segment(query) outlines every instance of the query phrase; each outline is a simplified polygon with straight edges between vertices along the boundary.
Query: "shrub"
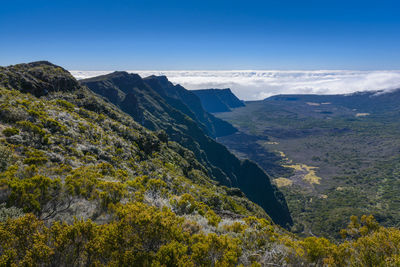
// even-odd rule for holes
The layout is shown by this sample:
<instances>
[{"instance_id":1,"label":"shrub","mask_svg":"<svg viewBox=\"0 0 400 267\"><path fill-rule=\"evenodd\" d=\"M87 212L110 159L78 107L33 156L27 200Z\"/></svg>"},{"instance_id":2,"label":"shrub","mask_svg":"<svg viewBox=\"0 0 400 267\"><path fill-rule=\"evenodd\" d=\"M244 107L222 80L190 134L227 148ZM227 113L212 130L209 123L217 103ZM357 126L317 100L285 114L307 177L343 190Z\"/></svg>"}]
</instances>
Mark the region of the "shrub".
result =
<instances>
[{"instance_id":1,"label":"shrub","mask_svg":"<svg viewBox=\"0 0 400 267\"><path fill-rule=\"evenodd\" d=\"M163 180L159 179L149 179L146 185L146 189L152 193L159 192L165 193L164 190L167 186L167 185Z\"/></svg>"},{"instance_id":2,"label":"shrub","mask_svg":"<svg viewBox=\"0 0 400 267\"><path fill-rule=\"evenodd\" d=\"M0 223L0 266L33 266L48 265L53 251L47 244L48 239L46 234L47 230L42 221L38 220L34 215L29 214L22 217L4 222L5 223Z\"/></svg>"},{"instance_id":3,"label":"shrub","mask_svg":"<svg viewBox=\"0 0 400 267\"><path fill-rule=\"evenodd\" d=\"M301 243L301 244L305 251L306 255L306 256L310 262L314 262L320 264L322 263L324 258L328 258L328 257L332 252L334 248L334 246L330 241L325 238L311 237L306 237Z\"/></svg>"},{"instance_id":4,"label":"shrub","mask_svg":"<svg viewBox=\"0 0 400 267\"><path fill-rule=\"evenodd\" d=\"M44 123L45 127L49 129L52 132L62 132L66 130L66 127L59 122L51 118L47 118Z\"/></svg>"},{"instance_id":5,"label":"shrub","mask_svg":"<svg viewBox=\"0 0 400 267\"><path fill-rule=\"evenodd\" d=\"M26 212L32 212L38 215L40 215L42 211L42 207L46 204L61 192L61 182L58 178L53 180L47 177L40 175L36 175L32 177L24 179L20 179L16 177L8 177L0 181L0 185L6 185L11 192L9 197L7 201L9 205L11 205L22 208Z\"/></svg>"},{"instance_id":6,"label":"shrub","mask_svg":"<svg viewBox=\"0 0 400 267\"><path fill-rule=\"evenodd\" d=\"M213 210L208 210L205 215L205 216L207 219L209 224L215 227L217 227L220 221L221 221L221 217L216 214Z\"/></svg>"},{"instance_id":7,"label":"shrub","mask_svg":"<svg viewBox=\"0 0 400 267\"><path fill-rule=\"evenodd\" d=\"M203 266L235 266L241 253L241 250L239 246L239 240L230 238L228 236L224 235L219 236L213 233L206 235L198 234L194 235L192 239L193 244L192 247L192 258L196 265Z\"/></svg>"},{"instance_id":8,"label":"shrub","mask_svg":"<svg viewBox=\"0 0 400 267\"><path fill-rule=\"evenodd\" d=\"M0 120L5 122L12 123L19 121L24 120L28 118L28 114L24 109L20 108L11 107L3 104L4 105L0 105Z\"/></svg>"},{"instance_id":9,"label":"shrub","mask_svg":"<svg viewBox=\"0 0 400 267\"><path fill-rule=\"evenodd\" d=\"M73 111L75 107L75 105L67 101L62 99L58 99L56 102L58 105L64 108L69 111Z\"/></svg>"},{"instance_id":10,"label":"shrub","mask_svg":"<svg viewBox=\"0 0 400 267\"><path fill-rule=\"evenodd\" d=\"M11 207L7 208L5 204L5 203L1 204L0 205L0 223L3 222L7 221L9 219L13 219L21 217L23 214L22 210L18 208L14 207Z\"/></svg>"},{"instance_id":11,"label":"shrub","mask_svg":"<svg viewBox=\"0 0 400 267\"><path fill-rule=\"evenodd\" d=\"M52 241L53 247L52 248L54 253L51 258L52 266L83 266L96 265L95 262L102 258L100 253L101 243L95 241L100 241L100 230L107 230L107 229L96 224L90 220L84 221L75 219L74 223L71 225L64 223L57 222L52 225L48 232L48 237L49 241Z\"/></svg>"},{"instance_id":12,"label":"shrub","mask_svg":"<svg viewBox=\"0 0 400 267\"><path fill-rule=\"evenodd\" d=\"M223 225L223 228L225 231L237 233L243 233L246 229L247 227L248 226L243 223L236 221L238 222L234 222L231 224L227 224Z\"/></svg>"},{"instance_id":13,"label":"shrub","mask_svg":"<svg viewBox=\"0 0 400 267\"><path fill-rule=\"evenodd\" d=\"M44 152L37 150L33 150L26 153L26 155L27 157L22 161L26 164L31 165L41 165L45 164L48 160L44 153Z\"/></svg>"},{"instance_id":14,"label":"shrub","mask_svg":"<svg viewBox=\"0 0 400 267\"><path fill-rule=\"evenodd\" d=\"M196 209L196 202L193 196L189 194L185 193L178 198L178 200L174 199L172 202L172 204L175 208L177 213L180 214L189 214L193 213Z\"/></svg>"},{"instance_id":15,"label":"shrub","mask_svg":"<svg viewBox=\"0 0 400 267\"><path fill-rule=\"evenodd\" d=\"M65 181L65 185L69 193L73 195L82 196L88 199L93 198L96 186L99 182L98 178L103 176L97 172L89 166L86 167L81 167L74 170L71 174L66 177Z\"/></svg>"},{"instance_id":16,"label":"shrub","mask_svg":"<svg viewBox=\"0 0 400 267\"><path fill-rule=\"evenodd\" d=\"M160 211L153 207L140 203L130 203L116 209L117 219L105 234L104 246L102 249L104 257L111 257L111 264L117 266L123 266L127 265L134 266L149 266L157 258L156 253L162 247L174 241L181 243L186 239L181 227L183 220L167 209ZM162 255L157 256L162 258Z\"/></svg>"},{"instance_id":17,"label":"shrub","mask_svg":"<svg viewBox=\"0 0 400 267\"><path fill-rule=\"evenodd\" d=\"M21 121L17 122L18 127L19 126L24 130L32 133L41 137L43 137L47 134L46 133L43 129L43 127L44 126L40 125L39 126L29 121Z\"/></svg>"},{"instance_id":18,"label":"shrub","mask_svg":"<svg viewBox=\"0 0 400 267\"><path fill-rule=\"evenodd\" d=\"M3 130L3 134L7 137L8 137L19 134L19 129L12 127L8 127L10 128L7 128Z\"/></svg>"},{"instance_id":19,"label":"shrub","mask_svg":"<svg viewBox=\"0 0 400 267\"><path fill-rule=\"evenodd\" d=\"M0 146L0 172L5 171L9 165L11 161L12 157L12 151L8 147L1 145Z\"/></svg>"},{"instance_id":20,"label":"shrub","mask_svg":"<svg viewBox=\"0 0 400 267\"><path fill-rule=\"evenodd\" d=\"M100 191L98 191L98 195L101 200L101 203L103 208L107 208L109 204L116 204L127 194L126 185L119 182L103 181L99 183L98 187Z\"/></svg>"},{"instance_id":21,"label":"shrub","mask_svg":"<svg viewBox=\"0 0 400 267\"><path fill-rule=\"evenodd\" d=\"M346 229L342 229L340 232L343 238L349 237L354 239L363 236L365 236L379 229L380 226L372 215L367 216L363 215L360 220L357 216L351 216L350 221Z\"/></svg>"}]
</instances>

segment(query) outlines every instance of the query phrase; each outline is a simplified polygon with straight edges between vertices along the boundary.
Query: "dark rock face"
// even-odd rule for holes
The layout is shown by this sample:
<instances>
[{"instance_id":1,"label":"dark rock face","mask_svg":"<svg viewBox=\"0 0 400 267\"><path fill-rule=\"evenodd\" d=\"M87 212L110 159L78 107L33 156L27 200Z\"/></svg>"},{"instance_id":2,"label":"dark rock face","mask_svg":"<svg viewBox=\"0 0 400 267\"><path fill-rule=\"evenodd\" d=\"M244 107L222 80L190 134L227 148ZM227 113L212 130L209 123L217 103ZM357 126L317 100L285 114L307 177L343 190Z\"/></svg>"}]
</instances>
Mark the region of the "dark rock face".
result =
<instances>
[{"instance_id":1,"label":"dark rock face","mask_svg":"<svg viewBox=\"0 0 400 267\"><path fill-rule=\"evenodd\" d=\"M139 75L132 74L132 75L125 72L115 72L110 74L89 79L83 80L80 82L90 88L94 92L104 97L109 101L114 104L118 106L127 113L131 115L136 121L143 121L143 108L140 108L139 104L138 99L135 93L135 89L145 87Z\"/></svg>"},{"instance_id":2,"label":"dark rock face","mask_svg":"<svg viewBox=\"0 0 400 267\"><path fill-rule=\"evenodd\" d=\"M36 62L25 64L20 64L7 67L0 67L0 86L17 89L25 93L30 93L38 97L48 94L49 92L62 91L73 91L79 88L79 84L69 72L62 68L45 61Z\"/></svg>"},{"instance_id":3,"label":"dark rock face","mask_svg":"<svg viewBox=\"0 0 400 267\"><path fill-rule=\"evenodd\" d=\"M283 195L271 183L267 174L257 165L249 161L242 161L232 154L227 148L210 137L210 128L213 124L212 115L203 110L197 96L179 85L175 86L167 80L165 76L157 77L153 76L142 80L138 75L121 72L115 72L110 74L79 81L80 82L118 106L125 112L132 116L139 123L152 130L162 130L166 132L169 140L177 142L192 151L200 163L205 166L209 174L213 179L226 186L240 188L248 198L262 207L276 223L285 226L293 224Z\"/></svg>"},{"instance_id":4,"label":"dark rock face","mask_svg":"<svg viewBox=\"0 0 400 267\"><path fill-rule=\"evenodd\" d=\"M194 120L198 122L205 132L212 137L217 137L229 135L238 131L230 124L212 115L205 110L199 97L191 91L179 85L174 85L164 76L151 76L144 79L147 84L161 95L168 103L170 105L182 112Z\"/></svg>"},{"instance_id":5,"label":"dark rock face","mask_svg":"<svg viewBox=\"0 0 400 267\"><path fill-rule=\"evenodd\" d=\"M270 183L268 176L266 176L263 170L255 163L251 161L247 160L242 160L241 165L240 172L242 177L246 177L248 179L243 179L238 181L238 186L246 195L250 199L254 202L258 204L262 207L267 207L274 203L278 202L282 206L286 207L286 202L284 196L275 186ZM292 224L292 219L288 211L284 210L274 209L268 209L268 215L272 218L276 218L277 222L282 225L288 224Z\"/></svg>"},{"instance_id":6,"label":"dark rock face","mask_svg":"<svg viewBox=\"0 0 400 267\"><path fill-rule=\"evenodd\" d=\"M203 106L208 112L216 113L217 112L230 112L231 108L235 108L245 106L245 104L235 96L229 88L225 89L210 89L192 90L193 93L197 95L200 99Z\"/></svg>"}]
</instances>

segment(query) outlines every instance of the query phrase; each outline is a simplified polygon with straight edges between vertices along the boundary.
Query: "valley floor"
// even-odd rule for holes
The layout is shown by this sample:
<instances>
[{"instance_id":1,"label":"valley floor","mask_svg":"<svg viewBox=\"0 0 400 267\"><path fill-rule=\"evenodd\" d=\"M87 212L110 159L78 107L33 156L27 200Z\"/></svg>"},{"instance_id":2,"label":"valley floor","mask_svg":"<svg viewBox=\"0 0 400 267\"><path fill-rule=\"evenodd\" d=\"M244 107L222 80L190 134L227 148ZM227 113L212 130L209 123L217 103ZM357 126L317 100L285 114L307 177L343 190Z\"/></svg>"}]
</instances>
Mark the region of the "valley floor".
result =
<instances>
[{"instance_id":1,"label":"valley floor","mask_svg":"<svg viewBox=\"0 0 400 267\"><path fill-rule=\"evenodd\" d=\"M400 167L400 132L399 113L368 113L331 103L319 103L299 101L280 101L267 99L263 101L246 102L246 106L226 113L217 113L218 117L226 120L239 129L239 133L219 138L218 141L226 145L238 156L256 161L267 173L284 194L295 222L292 231L306 235L321 235L336 239L340 237L339 230L345 226L350 215L372 214L385 226L399 226L400 218L400 198L398 193L400 189L399 173Z\"/></svg>"}]
</instances>

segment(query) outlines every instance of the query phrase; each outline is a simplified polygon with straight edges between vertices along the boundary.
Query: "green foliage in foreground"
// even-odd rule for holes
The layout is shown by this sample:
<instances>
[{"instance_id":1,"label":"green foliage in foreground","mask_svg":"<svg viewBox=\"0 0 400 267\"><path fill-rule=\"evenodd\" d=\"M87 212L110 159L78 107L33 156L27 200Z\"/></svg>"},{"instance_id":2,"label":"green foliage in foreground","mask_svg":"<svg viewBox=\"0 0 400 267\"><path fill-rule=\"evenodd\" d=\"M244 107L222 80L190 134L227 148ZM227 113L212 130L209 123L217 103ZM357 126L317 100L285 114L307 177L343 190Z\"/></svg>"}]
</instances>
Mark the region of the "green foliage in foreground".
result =
<instances>
[{"instance_id":1,"label":"green foliage in foreground","mask_svg":"<svg viewBox=\"0 0 400 267\"><path fill-rule=\"evenodd\" d=\"M235 190L217 184L209 178L203 166L198 163L191 152L159 133L153 133L136 124L132 119L83 88L80 96L65 93L39 98L12 90L0 89L0 105L5 116L0 116L0 127L8 130L0 134L0 161L2 168L0 172L0 198L1 204L0 249L1 265L104 265L161 265L233 265L239 262L248 265L262 256L251 256L257 251L266 251L271 244L269 240L280 228L272 225L269 218L262 209L240 194L227 194ZM88 106L103 109L101 115L91 111ZM248 226L246 218L255 218L250 220L253 227ZM250 229L261 223L256 232ZM237 238L242 234L242 242ZM88 104L95 101L96 105Z\"/></svg>"},{"instance_id":2,"label":"green foliage in foreground","mask_svg":"<svg viewBox=\"0 0 400 267\"><path fill-rule=\"evenodd\" d=\"M235 266L239 263L247 265L258 266L270 264L293 266L305 265L320 266L400 266L400 233L398 229L380 227L372 216L363 216L360 220L356 217L352 217L349 226L341 232L346 241L339 244L332 243L325 238L311 237L297 239L289 235L276 233L267 221L249 217L242 222L222 227L219 233L204 233L196 223L186 221L167 208L159 209L138 202L125 205L117 205L111 222L100 225L90 221L76 220L71 224L56 222L48 227L32 214L0 223L0 266L16 265L33 266L41 265L74 266L220 266ZM258 248L244 262L244 257L251 247Z\"/></svg>"},{"instance_id":3,"label":"green foliage in foreground","mask_svg":"<svg viewBox=\"0 0 400 267\"><path fill-rule=\"evenodd\" d=\"M0 257L0 265L16 264L21 265L35 265L43 263L52 265L79 266L89 265L136 266L164 265L173 266L215 265L232 266L237 263L241 252L238 239L225 235L198 233L193 233L193 229L189 225L185 225L183 220L167 209L159 210L141 203L134 203L117 207L115 213L113 221L107 224L99 225L89 220L85 221L77 220L71 225L58 222L47 228L43 223L32 215L29 215L0 224L0 249L3 253Z\"/></svg>"}]
</instances>

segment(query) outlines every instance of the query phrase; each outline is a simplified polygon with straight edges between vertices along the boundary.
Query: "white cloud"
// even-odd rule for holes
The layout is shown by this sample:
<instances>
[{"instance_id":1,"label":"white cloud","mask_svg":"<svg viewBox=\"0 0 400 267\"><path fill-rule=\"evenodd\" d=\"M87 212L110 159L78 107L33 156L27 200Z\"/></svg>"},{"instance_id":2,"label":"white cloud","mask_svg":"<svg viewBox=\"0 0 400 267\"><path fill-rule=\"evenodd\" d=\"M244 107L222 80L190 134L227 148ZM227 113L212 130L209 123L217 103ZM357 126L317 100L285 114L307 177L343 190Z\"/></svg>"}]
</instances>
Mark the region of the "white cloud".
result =
<instances>
[{"instance_id":1,"label":"white cloud","mask_svg":"<svg viewBox=\"0 0 400 267\"><path fill-rule=\"evenodd\" d=\"M154 75L166 75L171 82L180 84L188 89L229 88L240 98L246 100L256 100L261 99L278 94L344 94L359 91L363 91L400 88L400 71L349 71L345 70L331 71L322 70L314 71L260 71L242 70L244 71L127 71L131 73L137 73L143 77ZM110 73L112 71L70 71L78 79L86 78Z\"/></svg>"}]
</instances>

